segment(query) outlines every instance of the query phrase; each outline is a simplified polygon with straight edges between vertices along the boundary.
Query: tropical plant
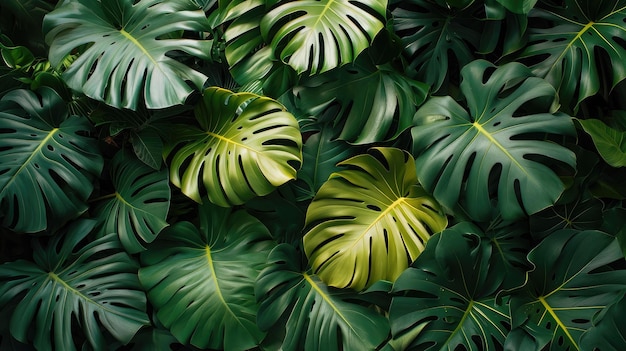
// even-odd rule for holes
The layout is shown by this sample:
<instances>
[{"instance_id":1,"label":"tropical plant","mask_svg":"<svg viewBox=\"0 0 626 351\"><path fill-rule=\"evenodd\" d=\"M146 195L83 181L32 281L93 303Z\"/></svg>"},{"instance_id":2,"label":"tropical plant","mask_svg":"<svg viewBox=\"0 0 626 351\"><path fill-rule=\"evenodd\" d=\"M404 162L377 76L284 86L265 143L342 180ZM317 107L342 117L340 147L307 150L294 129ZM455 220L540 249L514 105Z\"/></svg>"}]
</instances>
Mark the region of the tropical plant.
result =
<instances>
[{"instance_id":1,"label":"tropical plant","mask_svg":"<svg viewBox=\"0 0 626 351\"><path fill-rule=\"evenodd\" d=\"M0 6L0 350L559 350L621 351L626 348L624 310L626 302L626 82L626 0L51 0L4 0Z\"/></svg>"}]
</instances>

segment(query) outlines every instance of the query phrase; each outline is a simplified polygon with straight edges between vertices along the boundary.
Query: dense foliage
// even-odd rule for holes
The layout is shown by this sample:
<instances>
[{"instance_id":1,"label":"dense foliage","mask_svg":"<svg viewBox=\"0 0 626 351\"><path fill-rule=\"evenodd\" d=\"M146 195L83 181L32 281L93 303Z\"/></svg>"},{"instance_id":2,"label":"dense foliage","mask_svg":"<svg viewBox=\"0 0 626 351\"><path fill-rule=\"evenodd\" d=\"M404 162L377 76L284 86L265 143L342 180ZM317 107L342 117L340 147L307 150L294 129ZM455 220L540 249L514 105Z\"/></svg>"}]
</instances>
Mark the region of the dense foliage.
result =
<instances>
[{"instance_id":1,"label":"dense foliage","mask_svg":"<svg viewBox=\"0 0 626 351\"><path fill-rule=\"evenodd\" d=\"M2 0L0 7L0 350L567 350L626 350L626 82L626 0Z\"/></svg>"}]
</instances>

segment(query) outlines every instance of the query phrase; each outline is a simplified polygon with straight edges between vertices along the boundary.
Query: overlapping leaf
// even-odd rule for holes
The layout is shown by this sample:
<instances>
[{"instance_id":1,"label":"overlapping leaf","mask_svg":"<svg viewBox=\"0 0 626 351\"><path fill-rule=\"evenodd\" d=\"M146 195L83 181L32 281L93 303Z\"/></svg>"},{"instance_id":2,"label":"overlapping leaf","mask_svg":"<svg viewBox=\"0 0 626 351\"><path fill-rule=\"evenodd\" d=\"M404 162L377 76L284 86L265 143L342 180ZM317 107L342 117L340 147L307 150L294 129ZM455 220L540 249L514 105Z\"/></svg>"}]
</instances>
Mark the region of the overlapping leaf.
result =
<instances>
[{"instance_id":1,"label":"overlapping leaf","mask_svg":"<svg viewBox=\"0 0 626 351\"><path fill-rule=\"evenodd\" d=\"M533 72L549 81L557 90L565 107L575 110L584 99L596 94L603 83L602 70L606 69L610 78L605 84L613 87L626 77L626 67L623 62L626 52L626 28L623 20L626 15L626 1L616 0L598 2L591 0L566 0L555 6L547 2L535 8L529 15L541 22L541 26L529 28L529 44L519 56L534 60ZM609 65L602 63L597 55L602 50L608 57Z\"/></svg>"},{"instance_id":2,"label":"overlapping leaf","mask_svg":"<svg viewBox=\"0 0 626 351\"><path fill-rule=\"evenodd\" d=\"M511 308L512 324L514 328L521 328L527 331L529 335L538 337L544 333L549 336L550 350L582 350L580 342L581 335L592 326L592 321L596 314L619 300L626 290L626 275L624 270L614 270L608 267L614 262L625 259L616 238L608 234L597 231L580 231L565 229L550 235L528 254L528 258L536 268L528 274L527 289L511 297ZM546 346L539 344L540 349Z\"/></svg>"},{"instance_id":3,"label":"overlapping leaf","mask_svg":"<svg viewBox=\"0 0 626 351\"><path fill-rule=\"evenodd\" d=\"M413 159L408 153L396 148L374 148L370 153L356 156L339 164L350 168L333 174L327 182L323 184L307 211L306 221L309 229L303 239L305 250L314 272L328 285L341 288L350 287L360 290L382 279L395 280L421 252L431 235L444 229L448 222L436 201L418 185Z\"/></svg>"},{"instance_id":4,"label":"overlapping leaf","mask_svg":"<svg viewBox=\"0 0 626 351\"><path fill-rule=\"evenodd\" d=\"M331 69L354 61L359 54L370 45L376 35L384 26L383 20L386 12L387 0L362 0L358 1L342 0L305 0L299 1L284 2L264 16L261 25L261 32L274 51L275 55L295 69L298 74L307 71L311 74L322 73Z\"/></svg>"},{"instance_id":5,"label":"overlapping leaf","mask_svg":"<svg viewBox=\"0 0 626 351\"><path fill-rule=\"evenodd\" d=\"M94 350L106 350L105 330L122 343L128 343L137 331L149 322L146 312L146 299L137 277L138 264L123 250L115 233L86 243L85 239L94 227L96 221L80 220L71 224L64 233L57 233L45 247L36 241L33 254L34 262L22 260L6 263L0 266L0 309L9 304L16 304L10 323L11 335L20 341L32 343L38 350L81 350L83 345L75 345L76 331L80 332Z\"/></svg>"},{"instance_id":6,"label":"overlapping leaf","mask_svg":"<svg viewBox=\"0 0 626 351\"><path fill-rule=\"evenodd\" d=\"M472 9L451 9L426 0L409 0L400 2L393 10L393 23L394 29L402 39L405 46L405 51L409 58L409 66L407 71L416 70L418 79L429 84L434 92L439 91L450 78L452 70L461 68L475 58L474 51L479 46L480 38L480 31L477 27L477 22L472 16Z\"/></svg>"},{"instance_id":7,"label":"overlapping leaf","mask_svg":"<svg viewBox=\"0 0 626 351\"><path fill-rule=\"evenodd\" d=\"M167 55L173 51L181 51L200 58L210 59L211 42L207 40L160 38L175 31L193 31L200 32L210 30L204 13L193 0L139 0L69 0L45 17L43 27L47 42L50 46L50 60L55 66L68 54L84 45L89 46L63 74L66 84L92 98L116 107L135 109L144 102L147 107L155 109L181 104L194 89L201 89L207 77ZM195 87L190 87L187 81L191 81Z\"/></svg>"},{"instance_id":8,"label":"overlapping leaf","mask_svg":"<svg viewBox=\"0 0 626 351\"><path fill-rule=\"evenodd\" d=\"M326 286L317 276L304 272L300 265L300 257L289 244L281 244L271 251L268 267L261 272L255 287L256 296L261 301L257 321L262 329L283 336L279 344L280 349L292 351L301 350L309 351L322 350L332 351L347 350L373 350L388 337L389 329L387 319L371 308L358 304L359 296L348 290L337 290Z\"/></svg>"},{"instance_id":9,"label":"overlapping leaf","mask_svg":"<svg viewBox=\"0 0 626 351\"><path fill-rule=\"evenodd\" d=\"M302 140L297 121L282 105L272 99L249 93L235 93L219 88L210 88L204 91L203 99L197 106L194 113L201 127L183 126L176 134L176 142L183 144L173 157L170 169L171 183L181 188L182 192L197 202L201 202L201 192L206 192L210 201L221 206L230 206L243 203L254 197L267 195L278 186L294 178L301 163Z\"/></svg>"},{"instance_id":10,"label":"overlapping leaf","mask_svg":"<svg viewBox=\"0 0 626 351\"><path fill-rule=\"evenodd\" d=\"M114 197L99 205L95 210L94 215L103 221L100 231L105 234L116 233L126 250L131 253L135 253L145 250L144 243L149 243L153 241L162 229L168 225L166 219L169 209L170 191L167 170L156 171L144 164L129 153L120 152L112 159L111 170L111 179L115 190Z\"/></svg>"},{"instance_id":11,"label":"overlapping leaf","mask_svg":"<svg viewBox=\"0 0 626 351\"><path fill-rule=\"evenodd\" d=\"M159 319L180 342L202 348L233 350L246 350L258 345L265 335L256 325L257 304L254 295L254 283L261 269L265 267L267 257L272 246L268 231L258 220L241 210L233 211L206 203L200 211L201 226L200 231L189 222L179 222L163 231L149 249L141 254L142 267L139 272L140 281L147 291L149 300L155 307Z\"/></svg>"},{"instance_id":12,"label":"overlapping leaf","mask_svg":"<svg viewBox=\"0 0 626 351\"><path fill-rule=\"evenodd\" d=\"M510 322L507 304L497 302L496 297L507 272L495 265L493 245L490 240L481 235L480 230L470 223L462 223L439 234L435 234L427 244L426 248L410 268L403 273L394 284L393 292L403 294L393 298L389 316L394 339L416 330L420 330L410 344L410 349L423 350L500 350L509 331Z\"/></svg>"},{"instance_id":13,"label":"overlapping leaf","mask_svg":"<svg viewBox=\"0 0 626 351\"><path fill-rule=\"evenodd\" d=\"M402 132L410 127L412 118L417 108L425 99L428 92L427 85L404 76L388 65L376 66L365 57L352 65L304 80L295 90L298 97L297 103L300 108L313 115L319 116L320 120L328 120L342 129L337 138L356 144L366 144L394 139Z\"/></svg>"},{"instance_id":14,"label":"overlapping leaf","mask_svg":"<svg viewBox=\"0 0 626 351\"><path fill-rule=\"evenodd\" d=\"M427 191L432 192L437 200L448 208L454 208L459 203L474 220L490 220L493 203L504 219L512 220L527 214L533 214L555 203L564 188L562 181L547 164L557 161L575 167L575 156L573 152L558 144L543 139L544 134L572 135L576 132L571 118L561 113L549 113L555 90L545 81L534 77L526 67L517 63L510 63L497 68L486 61L477 60L463 68L461 90L467 101L468 111L449 97L432 97L417 111L415 118L416 126L412 129L413 143L418 177Z\"/></svg>"},{"instance_id":15,"label":"overlapping leaf","mask_svg":"<svg viewBox=\"0 0 626 351\"><path fill-rule=\"evenodd\" d=\"M57 225L84 212L87 207L85 202L93 190L93 178L100 174L103 164L102 157L98 154L96 140L86 136L92 128L86 117L69 116L66 105L52 89L43 88L39 96L32 91L17 90L5 95L0 102L0 211L3 215L2 224L18 232L37 232L47 229L51 221Z\"/></svg>"}]
</instances>

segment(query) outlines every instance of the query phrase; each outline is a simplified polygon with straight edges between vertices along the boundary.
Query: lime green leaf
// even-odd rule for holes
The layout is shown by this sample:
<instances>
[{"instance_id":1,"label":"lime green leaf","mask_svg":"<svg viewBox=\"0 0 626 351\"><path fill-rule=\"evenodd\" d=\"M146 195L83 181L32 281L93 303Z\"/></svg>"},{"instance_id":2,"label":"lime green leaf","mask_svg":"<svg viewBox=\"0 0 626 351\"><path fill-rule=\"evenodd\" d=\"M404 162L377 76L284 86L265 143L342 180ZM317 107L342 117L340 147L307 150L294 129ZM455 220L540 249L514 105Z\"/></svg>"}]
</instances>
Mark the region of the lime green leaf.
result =
<instances>
[{"instance_id":1,"label":"lime green leaf","mask_svg":"<svg viewBox=\"0 0 626 351\"><path fill-rule=\"evenodd\" d=\"M295 69L298 74L307 71L311 74L321 73L354 61L358 55L370 45L376 35L384 26L382 20L385 16L387 0L363 0L359 1L341 0L301 0L303 1L284 2L264 16L261 22L261 31L264 38L269 42L277 57Z\"/></svg>"},{"instance_id":2,"label":"lime green leaf","mask_svg":"<svg viewBox=\"0 0 626 351\"><path fill-rule=\"evenodd\" d=\"M5 64L9 67L19 69L23 68L27 68L34 62L35 58L28 48L23 46L19 46L7 47L1 44L0 45L0 52Z\"/></svg>"},{"instance_id":3,"label":"lime green leaf","mask_svg":"<svg viewBox=\"0 0 626 351\"><path fill-rule=\"evenodd\" d=\"M613 270L609 265L616 261L623 261L624 256L615 237L599 231L580 231L565 229L551 234L529 253L528 258L536 268L528 273L526 289L512 296L510 305L513 327L526 329L530 335L540 335L541 330L551 335L551 350L582 350L580 342L581 335L592 326L592 320L596 314L619 300L626 290L626 275L624 270Z\"/></svg>"},{"instance_id":4,"label":"lime green leaf","mask_svg":"<svg viewBox=\"0 0 626 351\"><path fill-rule=\"evenodd\" d=\"M116 107L135 109L144 101L148 108L157 109L184 103L186 98L194 90L185 81L191 81L196 89L201 89L206 79L204 75L165 54L175 51L181 51L200 58L209 59L211 41L188 39L159 39L168 34L180 30L201 32L209 29L205 15L193 0L173 0L165 2L158 0L68 0L45 17L43 24L46 41L50 46L50 60L54 66L59 64L67 54L84 45L90 45L63 74L66 84L90 97Z\"/></svg>"},{"instance_id":5,"label":"lime green leaf","mask_svg":"<svg viewBox=\"0 0 626 351\"><path fill-rule=\"evenodd\" d=\"M473 16L474 6L464 10L451 9L447 6L442 6L426 0L409 0L400 2L393 10L393 27L397 34L402 38L409 61L408 71L417 70L417 79L431 85L433 93L439 91L442 87L446 87L452 71L464 66L475 58L474 48L478 47L480 40L480 31L481 23Z\"/></svg>"},{"instance_id":6,"label":"lime green leaf","mask_svg":"<svg viewBox=\"0 0 626 351\"><path fill-rule=\"evenodd\" d=\"M254 197L267 195L278 186L294 179L301 162L302 140L297 121L281 104L269 98L249 93L236 93L216 87L205 90L202 100L194 111L201 128L185 126L175 134L177 139L175 143L184 143L172 158L170 173L172 183L181 188L182 192L197 202L201 202L201 192L206 190L210 201L221 206L230 206L244 203ZM204 189L200 189L200 185L204 185Z\"/></svg>"},{"instance_id":7,"label":"lime green leaf","mask_svg":"<svg viewBox=\"0 0 626 351\"><path fill-rule=\"evenodd\" d=\"M495 206L505 220L513 220L525 215L535 213L555 203L564 189L562 181L548 165L556 160L575 168L575 154L561 145L542 139L543 134L574 135L575 129L571 118L561 113L549 113L555 91L545 80L534 78L526 67L518 63L510 63L497 68L485 60L477 60L463 68L461 90L467 101L468 111L449 97L432 97L416 112L415 121L416 127L412 128L413 144L418 176L425 189L433 194L441 204L451 209L460 204L474 220L485 221L491 218L495 200Z\"/></svg>"},{"instance_id":8,"label":"lime green leaf","mask_svg":"<svg viewBox=\"0 0 626 351\"><path fill-rule=\"evenodd\" d=\"M304 272L301 267L300 257L289 244L281 244L271 251L267 268L262 271L255 286L255 292L260 304L257 321L261 329L284 335L280 348L282 350L323 350L328 351L351 350L373 350L389 336L388 320L374 310L357 303L360 299L358 294L348 290L338 290L326 286L317 276Z\"/></svg>"},{"instance_id":9,"label":"lime green leaf","mask_svg":"<svg viewBox=\"0 0 626 351\"><path fill-rule=\"evenodd\" d=\"M532 66L533 73L548 80L557 90L564 106L576 110L583 100L598 93L602 79L600 70L607 70L607 74L611 81L605 84L615 86L626 77L626 67L623 63L626 52L624 44L626 37L626 28L623 21L626 11L625 3L621 0L602 1L566 0L555 6L545 1L529 13L530 17L541 21L542 27L529 28L529 42L525 50L520 54L521 58L533 59L537 63ZM610 63L607 64L597 56L599 51L604 51Z\"/></svg>"},{"instance_id":10,"label":"lime green leaf","mask_svg":"<svg viewBox=\"0 0 626 351\"><path fill-rule=\"evenodd\" d=\"M42 88L40 96L28 90L16 90L5 95L0 102L0 212L4 214L3 225L19 232L36 232L44 230L50 226L50 221L57 225L84 212L87 208L85 202L93 190L93 178L100 174L103 164L102 158L97 152L97 144L95 139L85 136L92 128L86 117L69 116L66 105L54 91L48 88Z\"/></svg>"},{"instance_id":11,"label":"lime green leaf","mask_svg":"<svg viewBox=\"0 0 626 351\"><path fill-rule=\"evenodd\" d=\"M17 304L10 321L11 334L19 341L31 343L39 350L79 350L82 346L73 344L78 330L94 350L106 349L104 330L124 344L129 342L138 330L149 322L146 312L146 300L137 277L138 264L123 250L115 233L96 240L85 241L96 221L80 220L71 224L64 233L57 233L45 247L37 241L34 245L33 262L22 260L6 263L0 266L0 309L8 303Z\"/></svg>"},{"instance_id":12,"label":"lime green leaf","mask_svg":"<svg viewBox=\"0 0 626 351\"><path fill-rule=\"evenodd\" d=\"M506 271L502 270L493 256L494 244L487 238L480 234L480 230L470 223L464 222L433 236L427 244L426 248L409 269L402 273L394 284L393 292L401 294L392 299L389 316L394 339L400 338L407 333L413 333L415 328L421 330L410 344L410 349L465 350L500 350L509 331L510 321L505 299L502 303L497 303L495 295L500 291Z\"/></svg>"},{"instance_id":13,"label":"lime green leaf","mask_svg":"<svg viewBox=\"0 0 626 351\"><path fill-rule=\"evenodd\" d=\"M338 138L356 144L365 144L394 139L402 132L411 126L411 120L417 108L425 100L429 87L425 84L408 78L388 65L374 65L365 57L354 64L310 78L295 88L298 99L296 103L298 107L310 114L320 116L320 120L329 120L335 125L340 125L341 131Z\"/></svg>"},{"instance_id":14,"label":"lime green leaf","mask_svg":"<svg viewBox=\"0 0 626 351\"><path fill-rule=\"evenodd\" d=\"M101 219L103 223L100 230L102 234L116 233L126 250L130 253L136 253L145 250L144 243L151 243L156 237L168 224L166 220L169 208L170 192L167 170L156 171L142 163L129 153L120 152L112 159L111 170L111 179L115 190L114 197L99 205L94 209L94 216Z\"/></svg>"},{"instance_id":15,"label":"lime green leaf","mask_svg":"<svg viewBox=\"0 0 626 351\"><path fill-rule=\"evenodd\" d=\"M163 231L149 249L141 254L142 267L139 272L139 279L147 291L149 301L154 305L159 319L180 342L200 348L235 350L246 350L258 345L265 336L256 325L257 304L254 295L254 283L261 269L265 267L267 256L273 246L267 230L258 220L241 210L236 211L207 204L200 209L201 229L197 229L190 222L179 222Z\"/></svg>"},{"instance_id":16,"label":"lime green leaf","mask_svg":"<svg viewBox=\"0 0 626 351\"><path fill-rule=\"evenodd\" d=\"M394 281L420 253L431 234L443 230L448 222L436 201L418 185L413 158L406 152L393 148L372 148L370 153L354 157L338 164L349 168L333 174L327 182L323 184L307 211L306 224L309 229L303 239L305 250L313 270L328 285L341 288L348 287L360 290L382 279Z\"/></svg>"},{"instance_id":17,"label":"lime green leaf","mask_svg":"<svg viewBox=\"0 0 626 351\"><path fill-rule=\"evenodd\" d=\"M597 119L578 119L577 121L580 123L586 133L590 135L601 157L610 165L614 167L622 167L626 166L626 131L620 131L608 126L603 122Z\"/></svg>"}]
</instances>

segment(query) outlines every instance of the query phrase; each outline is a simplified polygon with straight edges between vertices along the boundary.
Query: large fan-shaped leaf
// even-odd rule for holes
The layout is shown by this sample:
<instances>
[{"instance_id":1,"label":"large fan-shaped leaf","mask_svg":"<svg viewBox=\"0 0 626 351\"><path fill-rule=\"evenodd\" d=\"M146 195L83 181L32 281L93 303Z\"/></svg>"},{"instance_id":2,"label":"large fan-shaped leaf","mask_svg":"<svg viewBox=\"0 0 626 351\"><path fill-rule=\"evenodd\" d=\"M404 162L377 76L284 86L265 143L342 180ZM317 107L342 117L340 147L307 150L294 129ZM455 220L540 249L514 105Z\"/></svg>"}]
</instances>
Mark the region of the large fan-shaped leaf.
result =
<instances>
[{"instance_id":1,"label":"large fan-shaped leaf","mask_svg":"<svg viewBox=\"0 0 626 351\"><path fill-rule=\"evenodd\" d=\"M11 318L10 326L11 334L18 340L31 343L39 350L81 350L81 345L74 345L74 339L81 339L76 334L79 330L92 348L99 351L107 349L103 328L122 343L128 343L137 331L149 322L146 312L146 299L137 277L138 264L124 252L116 235L112 234L93 241L86 241L87 236L95 225L95 221L80 220L71 224L65 233L57 233L45 247L35 241L33 256L34 262L20 260L0 265L0 309L8 303L17 303Z\"/></svg>"},{"instance_id":2,"label":"large fan-shaped leaf","mask_svg":"<svg viewBox=\"0 0 626 351\"><path fill-rule=\"evenodd\" d=\"M389 329L387 319L371 308L358 304L359 296L348 290L338 290L328 287L315 276L302 271L300 264L300 257L289 244L281 244L271 251L268 267L262 271L255 287L257 297L261 301L257 321L261 328L284 336L279 349L291 351L302 350L308 351L323 350L328 351L351 350L373 350L388 337Z\"/></svg>"},{"instance_id":3,"label":"large fan-shaped leaf","mask_svg":"<svg viewBox=\"0 0 626 351\"><path fill-rule=\"evenodd\" d=\"M545 80L534 78L526 67L517 63L510 63L498 68L483 60L477 60L463 68L461 90L467 101L468 112L450 97L435 97L426 102L418 111L415 117L416 125L412 130L413 141L418 176L423 185L445 206L453 208L458 202L474 220L489 220L494 200L496 207L504 219L515 219L526 214L533 214L553 204L565 187L555 172L546 165L549 160L556 160L575 167L575 154L562 146L542 139L543 134L574 135L575 131L572 119L561 113L552 114L548 112L555 91Z\"/></svg>"},{"instance_id":4,"label":"large fan-shaped leaf","mask_svg":"<svg viewBox=\"0 0 626 351\"><path fill-rule=\"evenodd\" d=\"M174 155L170 167L172 183L181 188L182 192L196 201L201 202L201 191L206 191L210 201L221 206L229 206L243 203L256 196L266 195L285 182L294 179L301 162L302 140L297 121L284 107L274 100L249 93L235 93L219 88L210 88L204 91L203 99L194 111L201 128L186 126L176 133L177 141L185 143ZM200 185L204 185L204 189L200 190Z\"/></svg>"},{"instance_id":5,"label":"large fan-shaped leaf","mask_svg":"<svg viewBox=\"0 0 626 351\"><path fill-rule=\"evenodd\" d=\"M336 173L321 187L308 209L306 221L310 229L303 238L305 250L315 273L330 286L362 289L382 279L395 280L420 253L432 233L441 231L447 226L447 220L436 201L417 184L413 159L408 153L396 148L373 148L370 154L356 156L339 164L350 168Z\"/></svg>"},{"instance_id":6,"label":"large fan-shaped leaf","mask_svg":"<svg viewBox=\"0 0 626 351\"><path fill-rule=\"evenodd\" d=\"M499 304L495 301L507 273L497 265L498 259L492 256L497 246L481 234L479 229L470 223L464 222L432 237L425 249L412 266L403 273L394 284L393 292L404 294L393 298L389 315L393 336L397 338L416 329L421 330L410 344L411 349L423 350L501 350L510 325L508 309L505 303Z\"/></svg>"},{"instance_id":7,"label":"large fan-shaped leaf","mask_svg":"<svg viewBox=\"0 0 626 351\"><path fill-rule=\"evenodd\" d=\"M404 43L405 51L409 58L409 70L417 70L417 78L432 86L433 91L438 91L450 77L452 70L462 67L474 59L474 48L478 48L480 40L480 28L472 14L476 8L472 7L462 10L452 9L447 6L441 6L426 0L410 0L399 2L399 6L393 9L393 27Z\"/></svg>"},{"instance_id":8,"label":"large fan-shaped leaf","mask_svg":"<svg viewBox=\"0 0 626 351\"><path fill-rule=\"evenodd\" d=\"M103 164L101 156L95 152L97 148L96 140L84 135L92 129L86 117L69 116L67 106L54 91L44 88L39 96L33 92L25 90L16 90L4 96L0 103L0 213L4 214L3 225L19 232L36 232L44 230L49 226L49 219L58 225L86 210L85 200L89 197L93 188L92 177L100 174Z\"/></svg>"},{"instance_id":9,"label":"large fan-shaped leaf","mask_svg":"<svg viewBox=\"0 0 626 351\"><path fill-rule=\"evenodd\" d=\"M359 53L368 47L376 35L384 26L383 21L386 10L387 0L304 0L285 2L265 15L261 23L261 32L276 53L276 56L291 66L299 73L307 71L311 74L321 73L355 60Z\"/></svg>"},{"instance_id":10,"label":"large fan-shaped leaf","mask_svg":"<svg viewBox=\"0 0 626 351\"><path fill-rule=\"evenodd\" d=\"M297 102L300 108L313 115L320 116L320 120L328 119L342 128L338 138L356 144L365 144L393 139L410 126L413 115L428 93L428 85L407 78L388 65L376 66L365 57L355 64L308 79L295 88L299 98Z\"/></svg>"},{"instance_id":11,"label":"large fan-shaped leaf","mask_svg":"<svg viewBox=\"0 0 626 351\"><path fill-rule=\"evenodd\" d=\"M193 0L102 0L69 0L44 18L44 30L50 49L49 57L53 65L57 64L68 54L83 45L90 45L63 74L66 84L90 97L116 107L136 109L143 100L148 108L161 108L183 103L193 89L185 81L190 81L200 90L207 79L204 75L166 55L173 51L181 51L205 59L209 58L211 41L184 39L165 39L160 37L176 31L205 31L209 29L205 15Z\"/></svg>"},{"instance_id":12,"label":"large fan-shaped leaf","mask_svg":"<svg viewBox=\"0 0 626 351\"><path fill-rule=\"evenodd\" d=\"M99 205L93 215L102 218L103 223L100 232L104 234L113 233L118 234L123 245L129 253L136 253L145 250L143 243L149 243L153 241L162 229L168 225L166 219L169 209L170 191L167 170L156 171L143 163L129 153L119 152L113 159L111 167L111 178L115 190L114 197Z\"/></svg>"},{"instance_id":13,"label":"large fan-shaped leaf","mask_svg":"<svg viewBox=\"0 0 626 351\"><path fill-rule=\"evenodd\" d=\"M614 270L608 265L624 258L616 237L597 231L579 231L566 229L551 234L529 253L528 257L535 267L528 275L527 289L511 297L511 315L514 328L520 327L526 329L530 335L540 335L540 330L551 336L551 350L580 350L580 338L583 332L591 327L594 316L600 311L619 300L626 290L626 275L624 270Z\"/></svg>"},{"instance_id":14,"label":"large fan-shaped leaf","mask_svg":"<svg viewBox=\"0 0 626 351\"><path fill-rule=\"evenodd\" d=\"M615 86L626 77L626 67L623 62L626 55L626 28L623 20L626 15L626 1L620 0L603 1L587 0L565 0L554 6L547 2L542 2L528 15L541 21L541 26L529 28L529 45L521 54L521 58L530 58L537 62L532 68L536 75L543 77L556 87L562 100L567 107L575 109L584 99L597 93L601 85L602 71L609 72L612 81L605 84ZM603 51L608 57L610 64L606 64L598 58L598 51Z\"/></svg>"},{"instance_id":15,"label":"large fan-shaped leaf","mask_svg":"<svg viewBox=\"0 0 626 351\"><path fill-rule=\"evenodd\" d=\"M256 219L242 210L232 212L228 209L208 204L201 209L200 218L202 222L200 232L190 222L179 222L163 231L149 249L141 254L142 267L139 273L140 280L147 291L149 300L156 308L158 318L180 342L202 348L233 350L247 350L260 343L264 335L258 328L255 321L257 308L254 292L254 283L258 274L265 265L267 257L272 246L267 229Z\"/></svg>"}]
</instances>

